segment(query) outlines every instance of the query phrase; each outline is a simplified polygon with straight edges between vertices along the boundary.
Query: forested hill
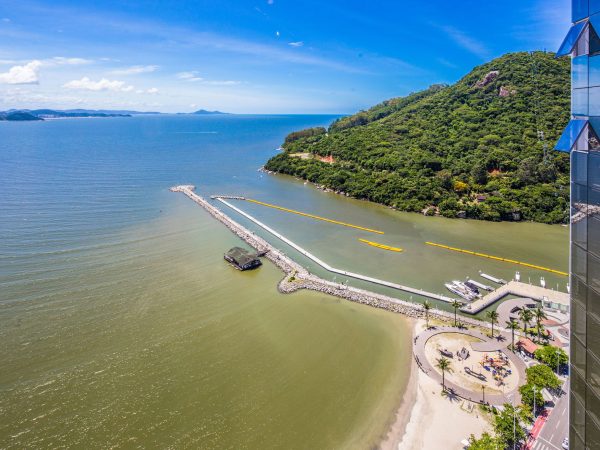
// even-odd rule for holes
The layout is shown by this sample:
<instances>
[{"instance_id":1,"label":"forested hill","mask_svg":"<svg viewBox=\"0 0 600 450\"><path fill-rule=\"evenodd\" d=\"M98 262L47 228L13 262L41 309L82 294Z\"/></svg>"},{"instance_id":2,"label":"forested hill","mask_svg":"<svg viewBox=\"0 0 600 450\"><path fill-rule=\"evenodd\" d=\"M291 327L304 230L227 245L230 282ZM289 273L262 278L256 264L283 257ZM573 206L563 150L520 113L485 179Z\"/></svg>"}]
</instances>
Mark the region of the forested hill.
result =
<instances>
[{"instance_id":1,"label":"forested hill","mask_svg":"<svg viewBox=\"0 0 600 450\"><path fill-rule=\"evenodd\" d=\"M569 156L552 149L569 119L570 101L570 71L568 58L555 59L553 53L537 52L532 54L524 52L508 54L474 69L454 85L435 85L426 90L386 101L370 109L338 120L329 127L304 130L290 134L283 143L284 152L267 161L266 169L297 176L344 194L392 206L401 210L439 214L449 217L466 217L487 220L529 220L548 223L565 223L568 219L569 184ZM544 144L537 131L543 131L548 150L544 159Z\"/></svg>"}]
</instances>

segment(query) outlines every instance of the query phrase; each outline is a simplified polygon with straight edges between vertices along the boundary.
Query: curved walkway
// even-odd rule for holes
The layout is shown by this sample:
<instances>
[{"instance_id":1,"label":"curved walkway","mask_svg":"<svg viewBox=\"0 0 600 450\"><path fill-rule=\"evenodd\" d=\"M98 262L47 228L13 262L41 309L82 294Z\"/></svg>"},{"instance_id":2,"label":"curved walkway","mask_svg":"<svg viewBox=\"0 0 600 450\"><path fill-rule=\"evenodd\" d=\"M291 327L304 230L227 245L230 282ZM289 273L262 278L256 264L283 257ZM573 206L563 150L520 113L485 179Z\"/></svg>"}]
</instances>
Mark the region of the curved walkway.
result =
<instances>
[{"instance_id":1,"label":"curved walkway","mask_svg":"<svg viewBox=\"0 0 600 450\"><path fill-rule=\"evenodd\" d=\"M519 357L507 348L510 343L510 337L507 338L505 334L500 334L498 337L490 338L479 331L460 329L456 327L445 326L441 327L431 328L419 334L414 341L413 351L415 359L419 367L429 376L441 384L442 380L442 376L433 366L426 356L425 349L428 340L436 335L444 333L457 333L477 338L492 347L497 348L505 354L517 370L519 378L519 382L524 382L525 378L525 365ZM510 403L513 396L515 404L520 403L520 396L518 392L518 388L504 394L485 394L482 392L476 392L462 387L446 379L445 383L446 387L452 394L473 402L486 403L493 405L501 405L505 403Z\"/></svg>"}]
</instances>

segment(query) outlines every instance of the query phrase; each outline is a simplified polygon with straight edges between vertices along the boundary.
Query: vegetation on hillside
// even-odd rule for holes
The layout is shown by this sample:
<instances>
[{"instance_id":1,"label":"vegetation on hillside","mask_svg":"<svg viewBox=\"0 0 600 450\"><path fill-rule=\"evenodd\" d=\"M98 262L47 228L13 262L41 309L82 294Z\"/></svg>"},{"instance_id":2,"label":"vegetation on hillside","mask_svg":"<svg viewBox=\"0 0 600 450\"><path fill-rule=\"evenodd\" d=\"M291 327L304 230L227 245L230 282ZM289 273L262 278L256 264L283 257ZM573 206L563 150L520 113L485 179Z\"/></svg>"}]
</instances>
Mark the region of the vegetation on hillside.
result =
<instances>
[{"instance_id":1,"label":"vegetation on hillside","mask_svg":"<svg viewBox=\"0 0 600 450\"><path fill-rule=\"evenodd\" d=\"M569 156L552 150L569 117L569 61L544 52L508 54L476 68L454 85L435 85L426 90L384 102L370 109L336 121L326 130L319 128L292 133L283 145L285 151L269 160L266 169L303 178L343 194L388 205L401 210L488 220L529 220L547 223L566 223L568 216L569 184ZM315 158L290 157L296 153L311 153ZM537 131L543 131L548 150L544 158L544 143ZM333 163L321 162L318 157L333 156Z\"/></svg>"}]
</instances>

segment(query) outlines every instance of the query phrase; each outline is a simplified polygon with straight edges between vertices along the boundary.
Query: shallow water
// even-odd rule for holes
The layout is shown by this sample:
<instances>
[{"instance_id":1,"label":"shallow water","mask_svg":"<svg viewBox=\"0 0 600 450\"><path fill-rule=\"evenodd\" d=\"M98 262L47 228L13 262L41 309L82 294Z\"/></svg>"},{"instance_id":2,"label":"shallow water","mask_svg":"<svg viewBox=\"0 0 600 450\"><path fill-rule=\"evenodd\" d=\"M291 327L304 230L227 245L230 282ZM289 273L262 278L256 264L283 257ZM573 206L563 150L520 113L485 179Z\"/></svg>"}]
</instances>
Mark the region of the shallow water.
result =
<instances>
[{"instance_id":1,"label":"shallow water","mask_svg":"<svg viewBox=\"0 0 600 450\"><path fill-rule=\"evenodd\" d=\"M215 190L244 185L244 179L256 178L258 167L289 130L331 120L323 117L262 117L220 118L153 117L141 118L1 124L0 131L0 211L0 448L68 447L81 448L136 447L191 448L351 448L371 446L381 437L402 394L409 355L410 330L406 321L398 316L305 291L284 297L275 290L282 273L268 263L257 271L240 273L223 262L223 252L240 241L182 195L169 193L168 186L184 181L200 184L210 179ZM217 134L178 133L198 129Z\"/></svg>"},{"instance_id":2,"label":"shallow water","mask_svg":"<svg viewBox=\"0 0 600 450\"><path fill-rule=\"evenodd\" d=\"M257 171L290 130L330 123L332 116L162 116L130 118L50 121L39 123L0 123L0 342L0 448L18 448L38 446L108 447L303 448L362 448L372 446L385 430L404 388L410 351L409 323L398 316L306 291L283 297L275 289L281 273L268 263L253 272L238 273L223 262L222 253L240 241L183 195L167 192L173 184L194 183L200 194L239 194L256 199L384 231L384 236L330 224L240 201L234 203L334 266L442 293L444 281L477 276L478 269L509 280L518 269L524 281L538 282L541 275L564 291L566 278L426 246L426 240L567 270L568 231L565 227L534 224L489 223L423 217L324 192L302 182ZM261 231L257 231L316 273L330 279L334 277ZM359 237L405 249L402 253L389 252L359 243ZM350 279L348 283L409 299L409 295ZM233 218L254 229L245 219L228 210Z\"/></svg>"}]
</instances>

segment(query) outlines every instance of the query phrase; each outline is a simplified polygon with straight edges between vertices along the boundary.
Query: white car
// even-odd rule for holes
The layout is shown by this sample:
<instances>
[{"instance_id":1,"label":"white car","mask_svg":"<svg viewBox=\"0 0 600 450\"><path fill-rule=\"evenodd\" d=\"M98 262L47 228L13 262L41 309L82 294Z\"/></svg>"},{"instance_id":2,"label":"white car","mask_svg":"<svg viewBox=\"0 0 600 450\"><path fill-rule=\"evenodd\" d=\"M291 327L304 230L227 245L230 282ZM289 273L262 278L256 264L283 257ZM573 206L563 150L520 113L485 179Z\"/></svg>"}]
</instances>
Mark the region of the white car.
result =
<instances>
[{"instance_id":1,"label":"white car","mask_svg":"<svg viewBox=\"0 0 600 450\"><path fill-rule=\"evenodd\" d=\"M562 447L564 450L568 450L569 448L569 441L568 437L565 437L562 443Z\"/></svg>"}]
</instances>

